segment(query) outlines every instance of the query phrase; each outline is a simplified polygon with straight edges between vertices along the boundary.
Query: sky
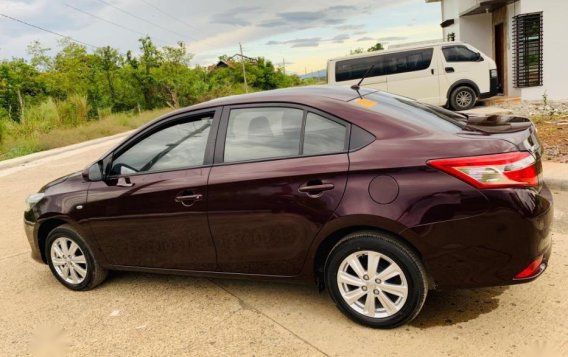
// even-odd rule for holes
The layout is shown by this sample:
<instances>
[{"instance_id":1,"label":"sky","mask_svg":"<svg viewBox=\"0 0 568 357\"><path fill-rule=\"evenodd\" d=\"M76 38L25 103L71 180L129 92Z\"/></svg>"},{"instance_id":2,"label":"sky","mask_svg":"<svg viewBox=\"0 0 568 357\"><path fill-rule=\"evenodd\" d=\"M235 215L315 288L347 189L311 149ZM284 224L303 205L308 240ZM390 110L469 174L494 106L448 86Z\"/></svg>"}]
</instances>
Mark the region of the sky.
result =
<instances>
[{"instance_id":1,"label":"sky","mask_svg":"<svg viewBox=\"0 0 568 357\"><path fill-rule=\"evenodd\" d=\"M0 0L0 13L94 46L113 46L125 54L128 49L137 52L140 36L149 35L158 46L172 45L179 41L185 42L189 52L195 55L191 64L208 65L214 63L220 55L226 54L230 56L238 52L240 41L245 55L252 57L262 56L281 66L285 63L286 71L301 74L325 68L327 59L347 55L354 48L367 48L378 42L387 45L441 39L442 31L439 25L441 16L440 3L427 3L423 0L286 0L282 1L258 0L232 1L228 0ZM60 37L0 16L0 59L19 57L28 58L26 47L31 42L36 40L56 52Z\"/></svg>"}]
</instances>

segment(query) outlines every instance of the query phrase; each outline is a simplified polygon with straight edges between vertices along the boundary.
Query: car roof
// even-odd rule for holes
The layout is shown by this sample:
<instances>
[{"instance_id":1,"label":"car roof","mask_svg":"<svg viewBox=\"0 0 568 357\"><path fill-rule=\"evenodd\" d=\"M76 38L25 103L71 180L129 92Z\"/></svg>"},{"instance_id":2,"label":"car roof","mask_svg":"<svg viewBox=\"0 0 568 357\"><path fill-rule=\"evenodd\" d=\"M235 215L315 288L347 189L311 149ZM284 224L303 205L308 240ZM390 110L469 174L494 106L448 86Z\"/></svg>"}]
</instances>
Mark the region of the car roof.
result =
<instances>
[{"instance_id":1,"label":"car roof","mask_svg":"<svg viewBox=\"0 0 568 357\"><path fill-rule=\"evenodd\" d=\"M312 106L319 102L328 100L348 102L358 97L357 91L346 86L317 85L317 86L294 87L290 88L278 89L219 98L192 106L183 109L192 110L220 106L244 104L272 102L281 102L302 104ZM376 91L368 88L360 88L361 95L365 95Z\"/></svg>"}]
</instances>

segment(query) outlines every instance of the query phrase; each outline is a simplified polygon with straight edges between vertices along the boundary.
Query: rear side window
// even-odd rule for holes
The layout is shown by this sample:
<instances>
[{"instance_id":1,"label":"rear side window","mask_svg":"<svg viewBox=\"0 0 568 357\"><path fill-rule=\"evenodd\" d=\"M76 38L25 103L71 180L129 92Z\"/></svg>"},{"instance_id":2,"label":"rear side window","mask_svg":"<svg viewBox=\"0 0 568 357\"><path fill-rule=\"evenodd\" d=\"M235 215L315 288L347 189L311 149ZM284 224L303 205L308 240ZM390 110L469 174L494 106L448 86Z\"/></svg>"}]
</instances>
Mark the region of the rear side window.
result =
<instances>
[{"instance_id":1,"label":"rear side window","mask_svg":"<svg viewBox=\"0 0 568 357\"><path fill-rule=\"evenodd\" d=\"M394 53L386 55L383 63L386 74L394 74L417 71L428 69L431 63L433 54L433 48L432 48L418 50L408 51L398 53Z\"/></svg>"},{"instance_id":2,"label":"rear side window","mask_svg":"<svg viewBox=\"0 0 568 357\"><path fill-rule=\"evenodd\" d=\"M306 112L302 109L278 107L259 107L255 108L232 109L229 115L226 138L225 140L223 161L228 163L269 159L342 153L347 151L349 126L345 123L332 120L311 112Z\"/></svg>"},{"instance_id":3,"label":"rear side window","mask_svg":"<svg viewBox=\"0 0 568 357\"><path fill-rule=\"evenodd\" d=\"M373 56L371 57L366 57L347 60L337 62L335 71L336 81L337 82L361 79L369 68L374 65L373 71L366 77L371 77L380 76L385 74L382 65L383 56Z\"/></svg>"},{"instance_id":4,"label":"rear side window","mask_svg":"<svg viewBox=\"0 0 568 357\"><path fill-rule=\"evenodd\" d=\"M441 49L445 58L446 62L474 62L478 61L480 57L478 53L473 51L468 48L464 46L449 46Z\"/></svg>"},{"instance_id":5,"label":"rear side window","mask_svg":"<svg viewBox=\"0 0 568 357\"><path fill-rule=\"evenodd\" d=\"M306 119L303 151L303 155L315 155L335 153L339 153L345 151L347 129L346 127L338 123L313 113L308 113Z\"/></svg>"},{"instance_id":6,"label":"rear side window","mask_svg":"<svg viewBox=\"0 0 568 357\"><path fill-rule=\"evenodd\" d=\"M224 157L224 162L233 162L283 157L296 156L300 154L300 144L304 110L290 108L268 107L270 108L257 108L233 109L230 113L225 144Z\"/></svg>"},{"instance_id":7,"label":"rear side window","mask_svg":"<svg viewBox=\"0 0 568 357\"><path fill-rule=\"evenodd\" d=\"M378 55L370 57L357 58L336 62L336 82L360 79L371 66L374 65L373 71L369 73L368 77L387 75L424 70L430 67L433 55L433 48L428 48L424 49L414 50Z\"/></svg>"}]
</instances>

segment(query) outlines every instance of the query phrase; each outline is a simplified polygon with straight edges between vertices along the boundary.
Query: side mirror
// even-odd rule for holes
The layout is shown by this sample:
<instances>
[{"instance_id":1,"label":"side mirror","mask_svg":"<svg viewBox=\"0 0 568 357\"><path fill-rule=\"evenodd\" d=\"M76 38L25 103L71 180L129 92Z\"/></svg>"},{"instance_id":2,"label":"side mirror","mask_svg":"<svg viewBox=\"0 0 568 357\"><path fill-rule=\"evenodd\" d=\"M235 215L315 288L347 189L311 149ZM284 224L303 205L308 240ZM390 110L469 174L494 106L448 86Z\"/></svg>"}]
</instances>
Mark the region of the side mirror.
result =
<instances>
[{"instance_id":1,"label":"side mirror","mask_svg":"<svg viewBox=\"0 0 568 357\"><path fill-rule=\"evenodd\" d=\"M481 54L481 53L477 52L476 55L476 61L480 62L485 60L483 58Z\"/></svg>"},{"instance_id":2,"label":"side mirror","mask_svg":"<svg viewBox=\"0 0 568 357\"><path fill-rule=\"evenodd\" d=\"M85 169L82 174L84 179L91 182L99 181L103 180L102 161L97 161Z\"/></svg>"}]
</instances>

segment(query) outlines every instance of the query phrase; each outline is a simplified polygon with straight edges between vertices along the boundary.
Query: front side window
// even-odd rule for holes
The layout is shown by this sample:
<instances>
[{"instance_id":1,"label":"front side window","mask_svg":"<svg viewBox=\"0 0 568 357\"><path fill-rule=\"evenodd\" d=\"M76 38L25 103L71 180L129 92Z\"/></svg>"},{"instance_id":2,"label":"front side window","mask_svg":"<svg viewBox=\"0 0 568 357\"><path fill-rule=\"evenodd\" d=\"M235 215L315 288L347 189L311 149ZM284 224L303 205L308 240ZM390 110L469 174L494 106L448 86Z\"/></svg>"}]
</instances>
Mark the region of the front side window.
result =
<instances>
[{"instance_id":1,"label":"front side window","mask_svg":"<svg viewBox=\"0 0 568 357\"><path fill-rule=\"evenodd\" d=\"M449 46L441 49L445 58L446 62L474 62L479 61L480 57L479 53L475 52L464 46Z\"/></svg>"},{"instance_id":2,"label":"front side window","mask_svg":"<svg viewBox=\"0 0 568 357\"><path fill-rule=\"evenodd\" d=\"M206 147L213 116L208 114L207 116L175 123L151 134L138 142L118 156L112 163L111 175L121 175L148 172L166 171L203 165Z\"/></svg>"},{"instance_id":3,"label":"front side window","mask_svg":"<svg viewBox=\"0 0 568 357\"><path fill-rule=\"evenodd\" d=\"M295 156L299 155L303 116L303 110L292 108L268 107L266 108L257 108L235 109L231 110L228 123L224 154L224 162L230 162L245 161L272 158Z\"/></svg>"}]
</instances>

